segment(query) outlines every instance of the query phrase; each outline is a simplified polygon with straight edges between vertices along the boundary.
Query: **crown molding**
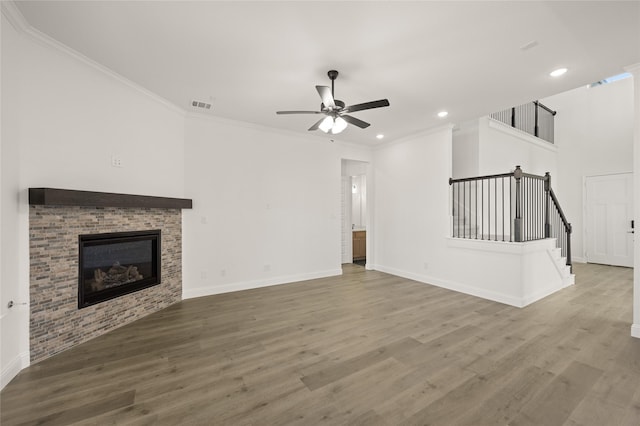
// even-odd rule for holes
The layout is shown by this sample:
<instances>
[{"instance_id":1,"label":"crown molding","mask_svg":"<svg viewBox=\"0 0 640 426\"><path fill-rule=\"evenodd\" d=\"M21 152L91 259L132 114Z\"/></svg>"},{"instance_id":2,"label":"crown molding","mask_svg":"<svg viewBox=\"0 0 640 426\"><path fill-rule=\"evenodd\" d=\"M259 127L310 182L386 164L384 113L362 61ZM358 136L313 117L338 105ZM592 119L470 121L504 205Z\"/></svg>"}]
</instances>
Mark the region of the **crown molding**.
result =
<instances>
[{"instance_id":1,"label":"crown molding","mask_svg":"<svg viewBox=\"0 0 640 426\"><path fill-rule=\"evenodd\" d=\"M412 141L418 138L427 136L445 131L453 132L454 124L450 123L424 130L410 134L401 138L393 140L387 142L383 142L377 145L373 149L376 151L388 148L397 145Z\"/></svg>"},{"instance_id":2,"label":"crown molding","mask_svg":"<svg viewBox=\"0 0 640 426\"><path fill-rule=\"evenodd\" d=\"M628 66L623 67L623 68L625 71L633 74L636 75L640 73L640 63L636 63Z\"/></svg>"},{"instance_id":3,"label":"crown molding","mask_svg":"<svg viewBox=\"0 0 640 426\"><path fill-rule=\"evenodd\" d=\"M20 11L16 6L14 1L0 1L0 8L1 12L16 31L24 33L28 31L29 27L26 20Z\"/></svg>"},{"instance_id":4,"label":"crown molding","mask_svg":"<svg viewBox=\"0 0 640 426\"><path fill-rule=\"evenodd\" d=\"M60 42L31 26L18 8L13 0L0 0L1 8L2 13L18 33L28 37L33 41L45 47L52 48L75 59L132 89L144 95L148 98L183 116L188 112L185 109L149 90L105 66L89 58L83 54Z\"/></svg>"},{"instance_id":5,"label":"crown molding","mask_svg":"<svg viewBox=\"0 0 640 426\"><path fill-rule=\"evenodd\" d=\"M309 134L297 132L292 130L282 129L254 123L232 119L222 117L194 111L187 111L186 118L208 121L213 123L254 130L287 136L289 137L300 138L316 142L329 142L342 147L371 151L374 147L358 143L350 142L333 137L326 136L314 134Z\"/></svg>"}]
</instances>

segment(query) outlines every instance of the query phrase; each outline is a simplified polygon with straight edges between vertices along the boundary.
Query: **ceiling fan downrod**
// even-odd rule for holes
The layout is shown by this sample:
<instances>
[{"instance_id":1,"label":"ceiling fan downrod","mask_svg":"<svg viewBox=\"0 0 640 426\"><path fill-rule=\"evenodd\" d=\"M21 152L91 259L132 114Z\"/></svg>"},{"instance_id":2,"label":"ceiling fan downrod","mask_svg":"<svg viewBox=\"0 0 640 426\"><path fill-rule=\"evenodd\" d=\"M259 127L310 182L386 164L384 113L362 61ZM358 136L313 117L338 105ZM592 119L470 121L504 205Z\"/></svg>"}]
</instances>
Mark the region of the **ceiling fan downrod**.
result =
<instances>
[{"instance_id":1,"label":"ceiling fan downrod","mask_svg":"<svg viewBox=\"0 0 640 426\"><path fill-rule=\"evenodd\" d=\"M334 85L335 79L337 78L338 74L339 74L337 70L331 70L329 71L328 72L328 76L331 80L331 90L332 96L335 100Z\"/></svg>"}]
</instances>

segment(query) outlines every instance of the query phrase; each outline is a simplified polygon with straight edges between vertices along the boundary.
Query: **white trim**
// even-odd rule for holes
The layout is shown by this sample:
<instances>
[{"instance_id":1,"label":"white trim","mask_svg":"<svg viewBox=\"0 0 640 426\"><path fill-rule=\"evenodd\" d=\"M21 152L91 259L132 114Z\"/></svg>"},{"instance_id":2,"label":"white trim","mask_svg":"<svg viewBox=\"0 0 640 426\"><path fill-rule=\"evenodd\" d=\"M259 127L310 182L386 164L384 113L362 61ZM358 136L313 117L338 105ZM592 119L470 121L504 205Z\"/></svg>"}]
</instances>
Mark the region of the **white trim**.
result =
<instances>
[{"instance_id":1,"label":"white trim","mask_svg":"<svg viewBox=\"0 0 640 426\"><path fill-rule=\"evenodd\" d=\"M555 153L557 152L557 147L553 143L545 141L544 140L529 134L521 130L512 127L506 124L492 118L488 116L488 121L489 127L503 132L539 147Z\"/></svg>"},{"instance_id":2,"label":"white trim","mask_svg":"<svg viewBox=\"0 0 640 426\"><path fill-rule=\"evenodd\" d=\"M338 139L334 136L328 137L321 132L309 133L302 134L297 131L266 126L266 125L226 118L194 111L187 111L185 115L186 119L197 119L205 121L210 121L218 124L278 134L284 135L301 139L307 139L311 141L326 143L333 143L340 146L360 150L371 151L372 149L369 145L350 142ZM355 161L370 162L370 160L354 159Z\"/></svg>"},{"instance_id":3,"label":"white trim","mask_svg":"<svg viewBox=\"0 0 640 426\"><path fill-rule=\"evenodd\" d=\"M265 279L240 282L210 287L202 287L186 290L183 289L183 299L188 299L238 291L260 288L285 284L315 279L342 275L342 269L321 271L312 273L292 275Z\"/></svg>"},{"instance_id":4,"label":"white trim","mask_svg":"<svg viewBox=\"0 0 640 426\"><path fill-rule=\"evenodd\" d=\"M29 353L25 352L20 354L7 364L7 365L3 370L0 376L0 390L4 388L21 370L29 366Z\"/></svg>"},{"instance_id":5,"label":"white trim","mask_svg":"<svg viewBox=\"0 0 640 426\"><path fill-rule=\"evenodd\" d=\"M16 6L14 1L2 1L0 4L1 11L8 21L16 31L23 32L28 31L29 26L26 21L20 10Z\"/></svg>"},{"instance_id":6,"label":"white trim","mask_svg":"<svg viewBox=\"0 0 640 426\"><path fill-rule=\"evenodd\" d=\"M550 238L532 241L522 242L509 242L471 239L446 237L448 247L503 253L519 255L547 249L547 250L556 248L555 238Z\"/></svg>"},{"instance_id":7,"label":"white trim","mask_svg":"<svg viewBox=\"0 0 640 426\"><path fill-rule=\"evenodd\" d=\"M633 74L635 72L640 72L640 63L636 63L628 66L623 67L624 72L625 71Z\"/></svg>"},{"instance_id":8,"label":"white trim","mask_svg":"<svg viewBox=\"0 0 640 426\"><path fill-rule=\"evenodd\" d=\"M558 287L550 286L544 289L535 292L535 293L527 295L522 298L523 303L523 307L527 306L552 294L571 285L574 283L570 277L569 277L566 284L563 278L563 285Z\"/></svg>"},{"instance_id":9,"label":"white trim","mask_svg":"<svg viewBox=\"0 0 640 426\"><path fill-rule=\"evenodd\" d=\"M29 37L34 41L46 47L53 48L62 53L66 54L83 63L148 97L150 99L163 105L169 109L184 116L187 112L185 109L149 90L105 66L91 59L79 52L43 33L30 25L18 9L13 1L2 1L1 4L2 13L17 31Z\"/></svg>"},{"instance_id":10,"label":"white trim","mask_svg":"<svg viewBox=\"0 0 640 426\"><path fill-rule=\"evenodd\" d=\"M421 137L426 136L448 130L453 132L454 124L446 124L444 125L413 133L398 139L382 142L372 147L375 151L388 148L395 145L404 143L415 139Z\"/></svg>"},{"instance_id":11,"label":"white trim","mask_svg":"<svg viewBox=\"0 0 640 426\"><path fill-rule=\"evenodd\" d=\"M640 338L640 324L632 324L631 329L631 336L636 338Z\"/></svg>"},{"instance_id":12,"label":"white trim","mask_svg":"<svg viewBox=\"0 0 640 426\"><path fill-rule=\"evenodd\" d=\"M526 306L525 298L518 298L504 294L478 288L447 280L440 279L425 275L405 271L382 265L374 265L372 269L382 272L420 282L426 284L443 288L465 294L509 305L520 308Z\"/></svg>"}]
</instances>

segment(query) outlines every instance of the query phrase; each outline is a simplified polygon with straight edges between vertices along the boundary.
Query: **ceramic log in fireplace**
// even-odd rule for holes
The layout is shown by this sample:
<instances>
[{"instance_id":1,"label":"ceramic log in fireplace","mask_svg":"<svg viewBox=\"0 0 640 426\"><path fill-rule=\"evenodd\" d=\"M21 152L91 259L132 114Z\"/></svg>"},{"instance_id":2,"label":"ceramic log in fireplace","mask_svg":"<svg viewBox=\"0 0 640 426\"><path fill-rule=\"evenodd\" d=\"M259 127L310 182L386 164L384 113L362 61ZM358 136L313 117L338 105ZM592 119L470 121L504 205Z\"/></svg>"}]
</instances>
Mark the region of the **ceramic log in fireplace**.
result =
<instances>
[{"instance_id":1,"label":"ceramic log in fireplace","mask_svg":"<svg viewBox=\"0 0 640 426\"><path fill-rule=\"evenodd\" d=\"M82 308L153 286L160 284L161 258L161 231L157 230L83 235L79 235L79 265L78 308Z\"/></svg>"}]
</instances>

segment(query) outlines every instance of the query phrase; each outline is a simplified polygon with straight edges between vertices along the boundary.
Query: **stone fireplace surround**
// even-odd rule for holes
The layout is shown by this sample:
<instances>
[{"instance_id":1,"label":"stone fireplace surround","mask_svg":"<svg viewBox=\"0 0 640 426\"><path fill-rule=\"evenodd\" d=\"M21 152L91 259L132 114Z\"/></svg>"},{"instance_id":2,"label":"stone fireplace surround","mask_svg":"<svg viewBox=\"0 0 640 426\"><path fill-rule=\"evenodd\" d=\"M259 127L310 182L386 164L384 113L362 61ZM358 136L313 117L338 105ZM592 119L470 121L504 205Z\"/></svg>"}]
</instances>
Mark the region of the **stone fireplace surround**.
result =
<instances>
[{"instance_id":1,"label":"stone fireplace surround","mask_svg":"<svg viewBox=\"0 0 640 426\"><path fill-rule=\"evenodd\" d=\"M29 215L30 266L30 357L32 363L40 361L60 352L180 301L182 292L182 273L181 208L191 208L191 200L40 188L30 188L29 193L30 204ZM162 234L161 251L162 261L161 284L78 310L78 235L85 234L148 230L161 229Z\"/></svg>"}]
</instances>

